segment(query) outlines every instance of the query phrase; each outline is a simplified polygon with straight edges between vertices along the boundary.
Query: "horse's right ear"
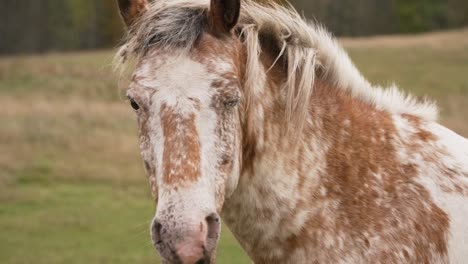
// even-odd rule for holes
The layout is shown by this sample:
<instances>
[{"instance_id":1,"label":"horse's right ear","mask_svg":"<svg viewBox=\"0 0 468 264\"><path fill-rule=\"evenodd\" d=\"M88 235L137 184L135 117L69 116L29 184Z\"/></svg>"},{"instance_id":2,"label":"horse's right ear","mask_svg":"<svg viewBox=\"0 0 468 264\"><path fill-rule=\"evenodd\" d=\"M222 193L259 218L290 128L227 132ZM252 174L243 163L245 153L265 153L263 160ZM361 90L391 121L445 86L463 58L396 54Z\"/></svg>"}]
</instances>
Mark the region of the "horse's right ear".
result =
<instances>
[{"instance_id":1,"label":"horse's right ear","mask_svg":"<svg viewBox=\"0 0 468 264\"><path fill-rule=\"evenodd\" d=\"M132 26L148 9L149 4L147 0L117 0L119 5L120 13L125 23L128 28Z\"/></svg>"}]
</instances>

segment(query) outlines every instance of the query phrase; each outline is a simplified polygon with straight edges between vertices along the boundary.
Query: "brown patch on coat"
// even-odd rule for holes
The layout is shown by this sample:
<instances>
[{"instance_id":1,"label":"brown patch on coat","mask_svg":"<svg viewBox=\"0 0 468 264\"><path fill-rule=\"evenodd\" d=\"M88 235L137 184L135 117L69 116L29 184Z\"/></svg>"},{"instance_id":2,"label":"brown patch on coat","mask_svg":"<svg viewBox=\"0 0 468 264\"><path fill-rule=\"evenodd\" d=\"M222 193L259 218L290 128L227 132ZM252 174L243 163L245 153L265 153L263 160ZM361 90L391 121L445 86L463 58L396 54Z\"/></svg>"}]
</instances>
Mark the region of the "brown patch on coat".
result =
<instances>
[{"instance_id":1,"label":"brown patch on coat","mask_svg":"<svg viewBox=\"0 0 468 264\"><path fill-rule=\"evenodd\" d=\"M163 165L163 180L165 184L177 187L181 185L196 181L200 176L200 144L195 122L195 116L193 113L186 116L177 113L174 108L164 104L161 107L161 112L160 117L163 130L164 138Z\"/></svg>"},{"instance_id":2,"label":"brown patch on coat","mask_svg":"<svg viewBox=\"0 0 468 264\"><path fill-rule=\"evenodd\" d=\"M406 119L416 130L416 132L413 136L413 139L420 142L421 143L433 142L439 139L432 133L422 128L423 120L419 117L409 114L401 114L402 118Z\"/></svg>"},{"instance_id":3,"label":"brown patch on coat","mask_svg":"<svg viewBox=\"0 0 468 264\"><path fill-rule=\"evenodd\" d=\"M416 137L423 142L436 141L438 138L433 134L427 131L421 130L415 134L415 138Z\"/></svg>"},{"instance_id":4,"label":"brown patch on coat","mask_svg":"<svg viewBox=\"0 0 468 264\"><path fill-rule=\"evenodd\" d=\"M403 246L411 249L417 254L410 260L420 263L428 263L436 256L447 257L447 241L449 222L447 214L434 204L428 191L414 180L418 175L418 169L415 164L405 164L398 160L394 140L398 135L390 115L358 100L345 93L318 81L315 87L315 103L319 104L326 113L323 120L324 130L330 133L329 139L332 144L327 154L327 168L322 177L324 186L329 190L327 198L338 201L336 229L348 232L357 241L362 241L362 234L367 233L378 235L393 248L393 252L376 251L376 259L383 259L384 254L390 263L398 260L396 254ZM434 140L435 136L426 131L421 130L415 135L422 141ZM420 226L419 231L412 228L418 222ZM420 120L412 120L417 125ZM383 208L392 208L392 212ZM338 108L333 109L332 104ZM375 175L380 175L380 179Z\"/></svg>"},{"instance_id":5,"label":"brown patch on coat","mask_svg":"<svg viewBox=\"0 0 468 264\"><path fill-rule=\"evenodd\" d=\"M462 171L462 169L453 165L454 164L448 165L443 163L444 158L451 155L444 147L437 144L438 137L424 128L424 122L421 118L408 114L403 114L402 117L407 120L415 131L405 143L409 150L420 155L425 162L439 172L437 175L436 180L442 191L449 193L456 193L461 195L468 196L468 185L465 180L468 178L467 173Z\"/></svg>"}]
</instances>

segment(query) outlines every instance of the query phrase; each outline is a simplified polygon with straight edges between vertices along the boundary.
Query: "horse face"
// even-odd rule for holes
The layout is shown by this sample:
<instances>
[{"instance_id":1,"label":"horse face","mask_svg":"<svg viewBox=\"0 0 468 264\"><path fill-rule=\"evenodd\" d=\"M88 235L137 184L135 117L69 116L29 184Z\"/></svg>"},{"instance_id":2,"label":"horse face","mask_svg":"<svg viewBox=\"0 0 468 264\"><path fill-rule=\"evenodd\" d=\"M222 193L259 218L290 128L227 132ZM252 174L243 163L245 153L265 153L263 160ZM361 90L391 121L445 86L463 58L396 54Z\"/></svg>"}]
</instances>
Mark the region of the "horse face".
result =
<instances>
[{"instance_id":1,"label":"horse face","mask_svg":"<svg viewBox=\"0 0 468 264\"><path fill-rule=\"evenodd\" d=\"M238 182L240 166L240 127L239 106L241 97L238 48L240 45L235 38L229 38L230 30L234 24L220 24L225 16L215 17L211 14L207 18L210 24L190 50L170 50L156 47L152 48L139 60L127 93L129 99L138 119L140 147L146 170L150 178L151 188L157 204L157 211L151 226L151 236L154 244L166 263L185 263L189 264L214 262L216 248L220 233L220 214L225 198L232 194ZM127 24L134 23L133 13L145 12L145 1L120 1L122 15ZM217 9L212 7L210 13ZM133 7L131 11L124 10Z\"/></svg>"},{"instance_id":2,"label":"horse face","mask_svg":"<svg viewBox=\"0 0 468 264\"><path fill-rule=\"evenodd\" d=\"M138 66L127 94L138 118L141 153L149 176L153 193L157 201L157 211L152 228L152 240L165 258L174 250L181 259L183 254L190 255L203 256L214 250L219 234L219 216L225 197L235 190L239 173L239 117L237 108L240 101L240 91L236 72L231 61L218 59L210 64L204 64L188 54L165 55L158 51L153 51ZM195 263L199 259L187 262Z\"/></svg>"}]
</instances>

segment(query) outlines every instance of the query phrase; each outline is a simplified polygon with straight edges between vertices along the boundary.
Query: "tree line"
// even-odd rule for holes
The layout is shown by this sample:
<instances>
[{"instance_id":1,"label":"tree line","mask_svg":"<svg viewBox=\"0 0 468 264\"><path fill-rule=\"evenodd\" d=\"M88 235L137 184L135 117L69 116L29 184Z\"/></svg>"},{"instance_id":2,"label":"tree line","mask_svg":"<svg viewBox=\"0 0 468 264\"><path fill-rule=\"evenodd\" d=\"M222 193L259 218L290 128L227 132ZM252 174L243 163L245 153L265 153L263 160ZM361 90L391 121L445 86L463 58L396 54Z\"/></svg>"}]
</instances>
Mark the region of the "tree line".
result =
<instances>
[{"instance_id":1,"label":"tree line","mask_svg":"<svg viewBox=\"0 0 468 264\"><path fill-rule=\"evenodd\" d=\"M307 17L315 20L323 24L335 34L339 36L363 36L379 34L415 33L460 27L468 25L468 0L292 0L293 5Z\"/></svg>"},{"instance_id":2,"label":"tree line","mask_svg":"<svg viewBox=\"0 0 468 264\"><path fill-rule=\"evenodd\" d=\"M0 53L22 53L41 52L53 50L70 50L102 48L116 45L122 36L123 32L115 0L1 0L0 5Z\"/></svg>"},{"instance_id":3,"label":"tree line","mask_svg":"<svg viewBox=\"0 0 468 264\"><path fill-rule=\"evenodd\" d=\"M105 48L117 45L123 34L123 26L120 20L115 0L1 0L0 5L0 54L41 52L59 50L71 50ZM296 9L307 17L324 25L337 36L362 36L380 34L403 33L411 33L445 29L468 25L468 0L290 0Z\"/></svg>"}]
</instances>

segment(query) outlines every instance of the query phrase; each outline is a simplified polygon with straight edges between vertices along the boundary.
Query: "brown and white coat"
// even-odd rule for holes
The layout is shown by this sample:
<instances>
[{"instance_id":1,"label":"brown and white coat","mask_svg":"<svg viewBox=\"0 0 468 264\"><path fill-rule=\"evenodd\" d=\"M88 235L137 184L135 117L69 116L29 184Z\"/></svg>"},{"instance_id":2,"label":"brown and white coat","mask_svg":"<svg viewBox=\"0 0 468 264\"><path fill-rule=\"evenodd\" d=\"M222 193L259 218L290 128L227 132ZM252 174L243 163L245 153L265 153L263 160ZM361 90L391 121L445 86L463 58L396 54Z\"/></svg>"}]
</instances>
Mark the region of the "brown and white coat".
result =
<instances>
[{"instance_id":1,"label":"brown and white coat","mask_svg":"<svg viewBox=\"0 0 468 264\"><path fill-rule=\"evenodd\" d=\"M129 28L129 36L118 55L121 60L136 56L137 65L127 94L138 116L141 150L158 210L151 228L152 240L166 263L213 263L220 231L219 214L255 263L464 263L468 257L468 140L436 123L437 109L431 102L419 102L393 88L385 89L371 85L362 76L336 41L322 28L307 23L293 10L275 5L263 6L247 1L229 0L195 1L186 0L156 1L151 4L144 0L120 0L121 13Z\"/></svg>"}]
</instances>

